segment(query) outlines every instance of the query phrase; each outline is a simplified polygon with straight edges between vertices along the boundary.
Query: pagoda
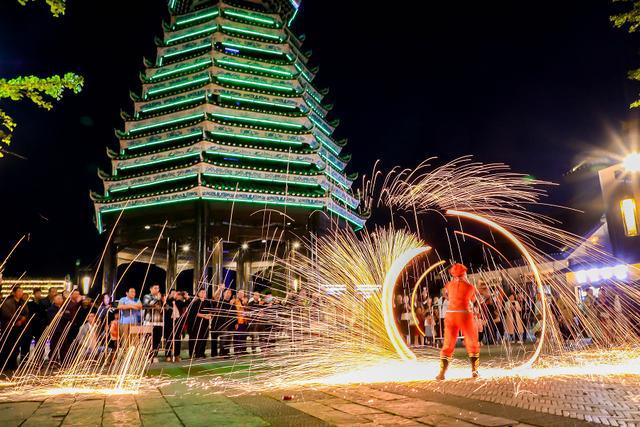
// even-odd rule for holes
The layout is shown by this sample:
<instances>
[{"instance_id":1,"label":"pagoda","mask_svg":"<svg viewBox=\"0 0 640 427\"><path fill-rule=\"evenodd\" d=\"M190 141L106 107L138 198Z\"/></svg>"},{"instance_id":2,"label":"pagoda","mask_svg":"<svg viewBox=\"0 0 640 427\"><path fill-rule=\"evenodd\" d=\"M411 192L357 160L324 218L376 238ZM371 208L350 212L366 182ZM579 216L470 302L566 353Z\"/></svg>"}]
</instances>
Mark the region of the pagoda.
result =
<instances>
[{"instance_id":1,"label":"pagoda","mask_svg":"<svg viewBox=\"0 0 640 427\"><path fill-rule=\"evenodd\" d=\"M164 37L156 39L157 51L156 61L144 60L140 93L132 93L133 113L123 112L124 130L116 130L120 151L106 150L111 161L111 172L98 171L104 186L103 194L92 193L98 231L113 233L104 256L103 291L111 291L117 279L117 266L135 261L150 262L167 271L167 288L173 285L180 270L193 268L194 288L204 282L223 281L223 269L235 272L236 287L248 287L251 274L269 266L264 256L276 242L289 251L298 237L318 233L332 224L362 228L366 221L351 190L355 176L344 173L350 156L342 153L345 141L333 137L338 121L326 119L331 107L322 101L327 91L315 88L313 82L317 69L309 65L309 53L302 50L303 37L296 37L290 27L300 7L296 0L169 0L170 22L164 24Z\"/></svg>"}]
</instances>

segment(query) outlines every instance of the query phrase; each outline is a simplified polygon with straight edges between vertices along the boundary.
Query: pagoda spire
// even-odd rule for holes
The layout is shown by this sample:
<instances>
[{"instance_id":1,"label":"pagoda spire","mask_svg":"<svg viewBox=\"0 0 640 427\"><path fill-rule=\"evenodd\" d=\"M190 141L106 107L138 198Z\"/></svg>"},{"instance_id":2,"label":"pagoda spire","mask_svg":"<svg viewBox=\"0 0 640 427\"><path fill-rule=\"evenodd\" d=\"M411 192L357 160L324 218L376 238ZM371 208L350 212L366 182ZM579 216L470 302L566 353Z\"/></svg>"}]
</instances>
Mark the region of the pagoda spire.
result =
<instances>
[{"instance_id":1,"label":"pagoda spire","mask_svg":"<svg viewBox=\"0 0 640 427\"><path fill-rule=\"evenodd\" d=\"M242 233L224 232L224 238L240 241L251 227L262 226L263 220L254 214L258 209L281 213L286 227L318 231L322 217L360 230L365 224L366 217L351 189L354 176L345 173L351 156L343 152L345 143L333 137L339 121L327 119L331 106L325 103L326 90L320 90L313 84L318 69L309 66L309 57L302 50L302 43L289 28L299 6L298 2L286 0L227 0L223 1L169 0L171 19L166 23L162 37L156 39L157 53L155 59L144 59L144 70L140 75L141 90L130 95L134 108L121 113L125 125L116 131L120 149L108 151L112 172L100 172L104 190L102 194L92 194L99 232L117 223L120 228L118 246L121 253L139 242L139 228L167 222L172 231L171 246L196 229L198 238L188 247L197 247L197 253L189 262L199 269L194 278L206 273L201 251L210 249L211 232L220 244L222 233L209 228L231 221Z\"/></svg>"}]
</instances>

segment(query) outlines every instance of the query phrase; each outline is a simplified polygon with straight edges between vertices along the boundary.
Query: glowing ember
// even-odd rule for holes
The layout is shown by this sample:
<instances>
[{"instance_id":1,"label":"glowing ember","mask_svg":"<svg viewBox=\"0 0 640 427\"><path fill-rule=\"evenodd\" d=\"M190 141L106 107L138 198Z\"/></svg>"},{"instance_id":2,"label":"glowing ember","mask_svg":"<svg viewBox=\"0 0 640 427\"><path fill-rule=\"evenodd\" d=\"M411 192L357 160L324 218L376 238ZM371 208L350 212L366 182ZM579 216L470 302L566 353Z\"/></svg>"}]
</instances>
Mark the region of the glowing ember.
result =
<instances>
[{"instance_id":1,"label":"glowing ember","mask_svg":"<svg viewBox=\"0 0 640 427\"><path fill-rule=\"evenodd\" d=\"M363 188L368 207L384 205L394 211L391 225L358 232L336 226L323 235L296 239L295 256L277 251L283 230L264 230L272 249L263 261L270 266L256 277L276 294L295 291L260 309L250 320L257 331L251 335L251 357L236 357L231 363L186 362L190 377L185 384L204 391L236 390L240 393L298 385L320 385L425 381L434 378L438 370L438 349L432 346L410 347L398 325L394 304L404 304L416 324L416 293L421 283L432 298L445 280L441 271L453 261L464 261L466 245L481 245L485 262L470 271L474 284L486 284L477 290L486 303L508 304L504 288L524 295L522 302L529 311L532 327L520 334L521 344L513 336L482 348L480 373L483 380L576 375L640 375L640 340L631 325L640 323L636 307L640 302L640 291L614 274L605 274L619 292L619 304L601 305L597 311L576 299L576 288L567 285L565 273L546 267L554 261L540 248L580 248L604 266L621 264L596 246L554 226L553 221L526 209L542 198L541 182L510 172L505 165L485 165L462 159L431 169L426 163L413 170L394 171L382 180L376 172ZM11 382L1 383L3 395L21 393L66 394L133 394L153 380L145 377L151 360L151 339L147 335L107 356L104 343L87 340L78 343L58 365L46 358L45 342L49 340L62 319L57 315L25 362L16 371ZM424 233L425 237L440 232L449 240L449 248L430 249L422 240L422 234L410 230L425 228L418 218L432 214L449 221L441 227L435 219ZM504 246L517 248L525 261L517 266L522 280L506 273L511 263L502 252ZM453 362L448 379L469 378L468 366ZM474 236L461 228L470 221L485 226L487 235ZM489 325L493 319L479 309L477 316ZM507 323L507 311L503 308L501 321ZM637 273L629 266L628 276Z\"/></svg>"}]
</instances>

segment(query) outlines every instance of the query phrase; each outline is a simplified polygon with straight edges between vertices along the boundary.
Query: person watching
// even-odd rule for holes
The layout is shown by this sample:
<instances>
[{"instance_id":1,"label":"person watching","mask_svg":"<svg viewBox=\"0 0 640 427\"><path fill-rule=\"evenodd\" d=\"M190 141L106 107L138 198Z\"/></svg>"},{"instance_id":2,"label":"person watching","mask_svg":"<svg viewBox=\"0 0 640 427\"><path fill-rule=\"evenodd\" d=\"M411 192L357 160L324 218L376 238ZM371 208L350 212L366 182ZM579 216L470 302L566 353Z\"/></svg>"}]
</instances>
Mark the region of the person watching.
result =
<instances>
[{"instance_id":1,"label":"person watching","mask_svg":"<svg viewBox=\"0 0 640 427\"><path fill-rule=\"evenodd\" d=\"M3 363L6 370L12 371L17 369L17 359L19 348L15 344L19 339L27 323L29 312L27 307L23 299L24 293L21 287L16 286L13 290L11 295L5 300L0 307L0 320L1 330L4 341L0 343L2 347L0 350L0 363Z\"/></svg>"},{"instance_id":2,"label":"person watching","mask_svg":"<svg viewBox=\"0 0 640 427\"><path fill-rule=\"evenodd\" d=\"M143 296L142 303L145 310L145 324L152 325L152 340L153 360L154 364L158 362L158 353L162 338L163 318L162 310L163 308L162 294L160 292L160 286L157 284L153 284L150 289L150 293Z\"/></svg>"},{"instance_id":3,"label":"person watching","mask_svg":"<svg viewBox=\"0 0 640 427\"><path fill-rule=\"evenodd\" d=\"M136 296L136 289L132 287L127 290L126 296L120 299L117 308L120 314L119 327L119 340L121 346L125 346L129 343L131 330L131 326L141 325L141 313L143 306L139 299Z\"/></svg>"}]
</instances>

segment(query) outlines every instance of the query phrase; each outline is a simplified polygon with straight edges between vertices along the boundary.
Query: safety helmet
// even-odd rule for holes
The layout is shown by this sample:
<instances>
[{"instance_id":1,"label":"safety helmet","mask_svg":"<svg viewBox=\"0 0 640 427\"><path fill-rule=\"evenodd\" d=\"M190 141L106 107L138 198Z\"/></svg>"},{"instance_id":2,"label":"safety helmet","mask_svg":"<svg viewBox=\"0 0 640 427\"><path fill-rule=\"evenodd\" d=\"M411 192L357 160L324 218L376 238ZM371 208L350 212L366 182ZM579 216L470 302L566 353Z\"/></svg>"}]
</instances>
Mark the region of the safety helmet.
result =
<instances>
[{"instance_id":1,"label":"safety helmet","mask_svg":"<svg viewBox=\"0 0 640 427\"><path fill-rule=\"evenodd\" d=\"M449 270L449 273L454 277L461 277L465 275L467 271L467 269L464 265L459 263L455 263Z\"/></svg>"}]
</instances>

